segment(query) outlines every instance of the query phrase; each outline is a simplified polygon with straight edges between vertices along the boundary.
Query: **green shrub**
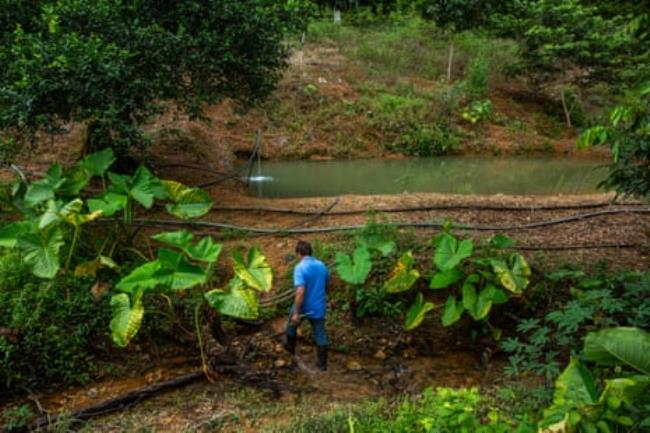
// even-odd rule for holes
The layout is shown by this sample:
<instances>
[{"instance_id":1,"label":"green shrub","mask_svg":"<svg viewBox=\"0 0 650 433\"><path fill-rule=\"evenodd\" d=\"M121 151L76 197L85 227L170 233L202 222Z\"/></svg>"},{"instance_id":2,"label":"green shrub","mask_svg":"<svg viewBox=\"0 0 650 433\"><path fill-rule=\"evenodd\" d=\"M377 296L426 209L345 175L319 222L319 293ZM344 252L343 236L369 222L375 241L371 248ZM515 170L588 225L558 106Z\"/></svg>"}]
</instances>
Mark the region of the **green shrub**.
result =
<instances>
[{"instance_id":1,"label":"green shrub","mask_svg":"<svg viewBox=\"0 0 650 433\"><path fill-rule=\"evenodd\" d=\"M96 301L88 287L78 280L70 279L64 284L40 280L31 275L29 268L15 252L3 252L0 258L0 326L9 330L13 335L0 336L0 377L3 389L12 389L20 385L27 386L57 383L77 383L89 380L94 372L96 355L109 343L107 323L111 320L108 303L103 300ZM66 300L66 288L70 293L70 299Z\"/></svg>"},{"instance_id":2,"label":"green shrub","mask_svg":"<svg viewBox=\"0 0 650 433\"><path fill-rule=\"evenodd\" d=\"M492 115L492 102L488 99L483 100L477 100L472 102L467 106L462 108L460 112L461 117L472 124L475 124L482 121L490 119Z\"/></svg>"},{"instance_id":3,"label":"green shrub","mask_svg":"<svg viewBox=\"0 0 650 433\"><path fill-rule=\"evenodd\" d=\"M450 107L456 104L454 97L448 94L453 92L418 93L411 89L407 89L398 94L384 88L369 89L357 102L357 109L366 113L368 125L381 131L383 139L382 145L387 150L422 157L451 153L459 145L459 139L452 128Z\"/></svg>"},{"instance_id":4,"label":"green shrub","mask_svg":"<svg viewBox=\"0 0 650 433\"><path fill-rule=\"evenodd\" d=\"M488 89L488 64L483 53L481 54L470 61L463 84L463 90L470 96L474 98L480 98L485 97Z\"/></svg>"},{"instance_id":5,"label":"green shrub","mask_svg":"<svg viewBox=\"0 0 650 433\"><path fill-rule=\"evenodd\" d=\"M34 415L27 403L19 406L5 409L2 414L2 417L4 421L3 427L4 431L8 432L19 431L25 428Z\"/></svg>"},{"instance_id":6,"label":"green shrub","mask_svg":"<svg viewBox=\"0 0 650 433\"><path fill-rule=\"evenodd\" d=\"M560 366L570 355L579 352L583 335L589 330L614 326L637 326L643 328L650 328L650 274L625 273L612 276L587 277L580 271L563 270L548 275L545 280L532 290L537 292L537 296L547 298L560 287L570 286L571 297L558 305L554 305L552 310L542 317L534 317L520 320L516 327L518 335L505 339L501 347L510 354L509 365L505 371L513 375L529 372L545 377L550 383L560 372ZM533 301L537 311L546 309Z\"/></svg>"},{"instance_id":7,"label":"green shrub","mask_svg":"<svg viewBox=\"0 0 650 433\"><path fill-rule=\"evenodd\" d=\"M493 433L504 433L508 432L527 433L536 431L528 421L517 422L504 417L498 410L491 407L489 400L479 394L477 389L428 388L417 398L405 399L394 408L384 402L366 403L347 411L339 409L327 414L300 420L295 424L279 431L286 433L439 433L461 433L470 432Z\"/></svg>"}]
</instances>

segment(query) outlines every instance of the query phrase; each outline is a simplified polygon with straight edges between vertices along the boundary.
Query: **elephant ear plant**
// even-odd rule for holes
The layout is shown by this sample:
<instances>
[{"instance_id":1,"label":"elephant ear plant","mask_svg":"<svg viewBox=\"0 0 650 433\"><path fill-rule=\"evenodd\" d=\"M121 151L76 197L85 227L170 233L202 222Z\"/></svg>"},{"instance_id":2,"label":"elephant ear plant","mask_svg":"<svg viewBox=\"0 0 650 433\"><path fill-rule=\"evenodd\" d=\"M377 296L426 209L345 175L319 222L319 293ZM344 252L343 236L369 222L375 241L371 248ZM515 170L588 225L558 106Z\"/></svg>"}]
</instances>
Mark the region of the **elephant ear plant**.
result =
<instances>
[{"instance_id":1,"label":"elephant ear plant","mask_svg":"<svg viewBox=\"0 0 650 433\"><path fill-rule=\"evenodd\" d=\"M473 242L469 239L459 241L449 233L444 233L433 241L436 246L433 263L437 271L432 277L430 283L430 288L434 290L441 290L456 287L460 288L460 299L451 294L447 299L441 319L443 326L450 326L458 321L465 311L474 321L483 321L487 319L493 305L506 303L509 299L508 291L513 296L520 296L528 285L531 271L524 257L519 254L512 254L504 260L496 257L481 258L471 259L473 252ZM498 235L499 242L491 243L493 247L508 247L512 245L503 235ZM473 265L473 271L466 275L461 266L467 261ZM498 330L493 330L496 338L499 334Z\"/></svg>"},{"instance_id":2,"label":"elephant ear plant","mask_svg":"<svg viewBox=\"0 0 650 433\"><path fill-rule=\"evenodd\" d=\"M64 273L68 272L84 225L101 217L110 217L123 211L122 228L129 238L133 235L129 229L134 217L136 203L148 209L152 207L155 199L167 200L167 211L181 219L194 218L204 215L213 205L208 194L197 188L191 188L176 182L160 180L145 167L141 165L133 175L118 174L109 171L115 160L112 150L106 149L100 152L89 155L65 172L59 163L52 165L43 177L30 183L24 178L13 186L11 193L12 206L20 215L22 219L0 228L0 246L18 249L37 277L48 279L54 278L61 268L61 251L66 243L66 237L71 231L71 239L65 260ZM89 195L86 189L96 177L100 179L102 193L86 200L79 194ZM100 263L109 263L103 255L99 252Z\"/></svg>"},{"instance_id":3,"label":"elephant ear plant","mask_svg":"<svg viewBox=\"0 0 650 433\"><path fill-rule=\"evenodd\" d=\"M157 258L138 267L119 281L115 288L121 293L114 294L111 301L113 316L110 326L113 340L117 345L125 347L137 333L141 326L144 315L143 297L147 294L169 295L190 290L203 290L212 284L216 264L220 256L222 245L213 241L209 235L195 242L193 234L185 230L158 234L151 237L165 246L158 248ZM232 255L234 275L227 288L210 290L203 295L206 303L221 314L242 319L256 319L260 311L256 292L267 292L272 288L273 272L258 247L252 247L245 260L240 251L235 251ZM200 302L195 309L195 325L201 351L203 350L199 322L200 309L204 305Z\"/></svg>"},{"instance_id":4,"label":"elephant ear plant","mask_svg":"<svg viewBox=\"0 0 650 433\"><path fill-rule=\"evenodd\" d=\"M20 212L22 219L0 229L0 246L19 249L26 263L30 264L33 274L40 278L51 279L56 276L61 266L60 254L65 242L66 228L72 229L72 237L64 270L68 271L77 246L82 226L100 217L102 212L84 210L84 201L80 198L70 194L70 192L77 192L88 184L93 175L103 175L107 167L106 156L96 156L90 155L81 161L71 172L75 177L65 177L61 165L55 164L50 167L44 177L29 184L24 179L12 188L12 201L14 208Z\"/></svg>"}]
</instances>

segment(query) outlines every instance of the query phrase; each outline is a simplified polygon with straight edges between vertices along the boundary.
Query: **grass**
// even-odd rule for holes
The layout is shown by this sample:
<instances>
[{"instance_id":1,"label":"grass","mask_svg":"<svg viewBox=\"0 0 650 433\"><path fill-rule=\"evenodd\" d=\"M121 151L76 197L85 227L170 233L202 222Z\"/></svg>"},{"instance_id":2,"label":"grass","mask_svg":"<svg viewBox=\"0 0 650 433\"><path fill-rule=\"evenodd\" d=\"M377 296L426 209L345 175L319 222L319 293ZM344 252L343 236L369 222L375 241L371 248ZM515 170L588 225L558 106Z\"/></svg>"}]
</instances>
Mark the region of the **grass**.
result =
<instances>
[{"instance_id":1,"label":"grass","mask_svg":"<svg viewBox=\"0 0 650 433\"><path fill-rule=\"evenodd\" d=\"M494 124L504 126L510 119L495 108L491 117L475 123L462 116L473 103L480 102L503 108L509 87L516 91L525 84L522 80L513 84L505 69L518 60L518 47L514 41L499 39L477 30L454 34L452 40L431 22L414 15L397 14L381 17L344 14L343 25L334 24L330 16L309 23L303 53L304 63L291 69L272 100L261 108L262 117L267 120L272 135L282 137L281 150L274 156L303 159L318 156L341 158L381 157L390 154L424 157L469 152L490 152L498 148L500 152L520 153L521 149L512 141L520 139L510 132L505 146L496 143L503 135L487 126ZM538 132L562 130L562 121L542 114L545 107L539 105L539 114L558 126L541 125L534 117L524 119L527 128ZM447 81L448 49L453 40L454 58L451 83ZM537 140L523 147L546 150L552 147ZM556 140L560 134L556 132L550 139Z\"/></svg>"},{"instance_id":2,"label":"grass","mask_svg":"<svg viewBox=\"0 0 650 433\"><path fill-rule=\"evenodd\" d=\"M460 115L461 108L474 100L485 99L505 78L501 67L516 60L517 51L514 43L490 37L480 32L464 32L454 36L455 53L452 83L446 81L449 39L430 22L414 15L393 14L388 18L359 20L357 15L353 25L346 16L342 25L334 24L330 17L312 22L307 30L306 53L326 50L319 61L336 64L332 71L354 90L346 93L327 91L322 76L312 82L303 80L291 86L291 92L284 92L267 106L265 113L275 126L289 134L285 151L295 157L306 158L326 146L331 156L346 158L394 153L416 156L429 156L456 153L463 138L458 124L464 122ZM343 54L344 64L338 66L337 53ZM310 147L319 142L318 149ZM331 47L337 48L332 55Z\"/></svg>"},{"instance_id":3,"label":"grass","mask_svg":"<svg viewBox=\"0 0 650 433\"><path fill-rule=\"evenodd\" d=\"M388 82L404 76L434 81L445 78L447 70L449 39L439 31L433 23L414 15L405 15L393 14L379 25L365 27L346 24L336 25L329 19L312 22L307 33L309 42L334 44L345 56L362 64L364 69L372 79ZM483 59L488 80L492 85L503 78L503 66L514 61L517 55L517 48L514 42L491 37L478 31L468 31L453 36L454 49L454 72L451 77L456 80L464 80L469 66L476 59Z\"/></svg>"}]
</instances>

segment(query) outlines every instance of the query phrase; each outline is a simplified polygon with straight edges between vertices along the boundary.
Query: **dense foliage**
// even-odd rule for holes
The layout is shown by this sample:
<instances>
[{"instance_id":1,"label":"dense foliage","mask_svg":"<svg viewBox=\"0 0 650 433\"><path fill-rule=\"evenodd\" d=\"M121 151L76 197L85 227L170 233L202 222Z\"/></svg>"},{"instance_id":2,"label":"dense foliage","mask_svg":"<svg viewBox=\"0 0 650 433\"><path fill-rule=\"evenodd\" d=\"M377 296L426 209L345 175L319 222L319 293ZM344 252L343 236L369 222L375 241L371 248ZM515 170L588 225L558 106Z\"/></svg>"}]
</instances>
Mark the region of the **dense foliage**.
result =
<instances>
[{"instance_id":1,"label":"dense foliage","mask_svg":"<svg viewBox=\"0 0 650 433\"><path fill-rule=\"evenodd\" d=\"M3 0L0 6L0 61L3 65L0 75L0 127L3 131L5 146L30 138L40 131L53 133L65 130L68 121L82 121L88 124L86 144L91 150L110 146L122 154L132 146L145 144L147 140L141 128L154 115L174 106L192 117L201 117L203 104L231 97L247 104L262 99L273 89L284 67L287 51L283 41L285 33L299 24L303 3L260 0L233 1L229 0L184 1L172 2L104 0L90 3L70 0L56 2L11 0Z\"/></svg>"},{"instance_id":2,"label":"dense foliage","mask_svg":"<svg viewBox=\"0 0 650 433\"><path fill-rule=\"evenodd\" d=\"M650 196L650 83L646 83L640 89L628 93L623 104L617 107L611 112L607 124L594 127L586 131L581 138L580 143L583 147L594 145L609 145L612 151L613 163L610 167L610 175L603 185L609 189L614 189L621 194L643 198Z\"/></svg>"},{"instance_id":3,"label":"dense foliage","mask_svg":"<svg viewBox=\"0 0 650 433\"><path fill-rule=\"evenodd\" d=\"M74 383L88 381L97 371L97 355L105 354L108 342L105 324L110 316L108 305L96 299L82 280L69 279L66 284L71 286L71 299L67 301L64 285L56 285L32 276L28 263L24 263L17 253L3 251L0 256L0 347L0 395L6 396L7 390L17 389L24 393L26 387L50 385L57 382Z\"/></svg>"}]
</instances>

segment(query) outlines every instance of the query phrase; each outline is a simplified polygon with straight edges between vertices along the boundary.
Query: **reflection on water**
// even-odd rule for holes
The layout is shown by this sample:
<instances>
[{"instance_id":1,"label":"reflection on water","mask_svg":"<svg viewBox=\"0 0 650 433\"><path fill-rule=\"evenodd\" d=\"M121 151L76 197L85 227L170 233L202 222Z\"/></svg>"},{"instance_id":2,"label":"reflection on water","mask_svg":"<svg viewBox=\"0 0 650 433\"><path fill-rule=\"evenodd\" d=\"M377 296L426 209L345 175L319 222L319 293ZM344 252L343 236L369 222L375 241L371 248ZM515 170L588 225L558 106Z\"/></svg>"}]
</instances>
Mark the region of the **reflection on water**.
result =
<instances>
[{"instance_id":1,"label":"reflection on water","mask_svg":"<svg viewBox=\"0 0 650 433\"><path fill-rule=\"evenodd\" d=\"M278 197L332 196L342 194L392 194L406 192L431 192L465 194L515 194L540 195L595 193L598 184L607 174L602 162L567 158L535 157L482 158L468 157L441 157L397 160L311 161L295 161L263 162L258 179L252 179L252 188L258 196Z\"/></svg>"}]
</instances>

